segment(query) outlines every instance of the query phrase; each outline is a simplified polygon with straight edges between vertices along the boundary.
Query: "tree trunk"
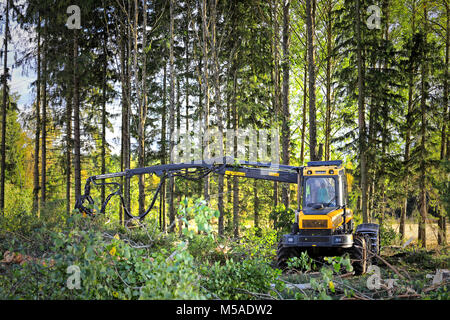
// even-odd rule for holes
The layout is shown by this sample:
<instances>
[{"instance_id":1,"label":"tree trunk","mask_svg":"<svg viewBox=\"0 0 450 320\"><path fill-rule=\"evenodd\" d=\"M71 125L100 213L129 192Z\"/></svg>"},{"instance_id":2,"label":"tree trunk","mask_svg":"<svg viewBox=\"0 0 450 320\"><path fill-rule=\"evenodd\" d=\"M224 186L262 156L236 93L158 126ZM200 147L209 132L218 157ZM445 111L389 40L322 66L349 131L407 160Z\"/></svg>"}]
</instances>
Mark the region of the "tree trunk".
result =
<instances>
[{"instance_id":1,"label":"tree trunk","mask_svg":"<svg viewBox=\"0 0 450 320\"><path fill-rule=\"evenodd\" d=\"M126 146L126 132L127 124L126 126L127 118L127 95L126 70L126 47L125 43L126 35L126 29L125 25L121 24L119 35L120 49L120 58L121 70L120 74L121 78L121 121L122 119L121 128L121 171L124 171L126 162L125 158ZM124 223L124 216L122 206L120 206L119 215L120 226ZM122 185L124 185L125 178L121 178Z\"/></svg>"},{"instance_id":2,"label":"tree trunk","mask_svg":"<svg viewBox=\"0 0 450 320\"><path fill-rule=\"evenodd\" d=\"M290 18L289 14L290 0L285 0L283 6L283 86L282 90L283 104L282 136L282 145L283 165L289 165L290 151L290 135L289 124L290 120L289 101L289 87L290 55L289 51L290 39L290 28L289 30ZM282 191L282 200L285 207L287 210L289 207L289 187L287 184L283 184Z\"/></svg>"},{"instance_id":3,"label":"tree trunk","mask_svg":"<svg viewBox=\"0 0 450 320\"><path fill-rule=\"evenodd\" d=\"M74 169L75 191L75 198L80 197L81 193L81 154L80 131L80 112L79 89L78 68L77 64L78 54L78 30L74 28L73 51L73 91L74 89L73 98L74 126Z\"/></svg>"},{"instance_id":4,"label":"tree trunk","mask_svg":"<svg viewBox=\"0 0 450 320\"><path fill-rule=\"evenodd\" d=\"M213 0L212 4L211 17L211 26L212 30L211 34L212 38L211 45L211 49L213 57L214 78L214 82L215 96L214 101L217 118L218 130L219 131L218 135L219 141L217 142L219 147L219 156L224 156L223 139L223 131L224 131L222 106L220 86L220 74L218 54L217 41L216 42L217 6L218 0ZM224 228L224 202L223 198L224 186L224 176L219 174L218 179L218 208L219 212L218 227L218 234L223 236Z\"/></svg>"},{"instance_id":5,"label":"tree trunk","mask_svg":"<svg viewBox=\"0 0 450 320\"><path fill-rule=\"evenodd\" d=\"M126 71L125 75L126 89L126 102L124 128L124 153L123 151L124 170L130 169L130 165L131 163L130 159L131 155L130 134L131 107L132 95L131 81L132 75L131 57L132 47L132 22L130 17L132 16L132 1L128 1L128 7L126 35L127 42L125 59L126 63ZM124 186L124 201L126 209L131 213L130 179L125 178L123 186ZM126 223L129 219L128 215L124 215L124 222Z\"/></svg>"},{"instance_id":6,"label":"tree trunk","mask_svg":"<svg viewBox=\"0 0 450 320\"><path fill-rule=\"evenodd\" d=\"M330 153L331 115L331 66L332 44L332 0L327 0L327 24L326 28L327 38L326 39L327 49L326 78L326 108L325 131L325 161L330 160Z\"/></svg>"},{"instance_id":7,"label":"tree trunk","mask_svg":"<svg viewBox=\"0 0 450 320\"><path fill-rule=\"evenodd\" d=\"M427 89L428 73L428 65L426 61L422 61L421 74L421 95L420 104L421 108L420 147L420 161L419 168L420 172L419 191L420 217L418 227L418 242L422 247L426 248L426 226L427 212L426 189L426 150L426 128L427 124L426 115L427 110L426 103L428 93ZM424 7L424 26L425 46L427 46L427 35L428 31L427 14L427 9L425 4Z\"/></svg>"},{"instance_id":8,"label":"tree trunk","mask_svg":"<svg viewBox=\"0 0 450 320\"><path fill-rule=\"evenodd\" d=\"M273 56L273 60L274 64L273 69L274 91L273 104L275 124L274 129L279 129L279 113L281 96L280 91L280 83L279 60L279 50L278 46L279 40L278 8L278 0L272 0L271 7L272 10L271 15L274 33L272 37ZM275 181L273 185L273 197L274 207L278 207L278 182ZM278 163L279 159L279 155L277 154L271 157ZM278 139L278 137L275 138Z\"/></svg>"},{"instance_id":9,"label":"tree trunk","mask_svg":"<svg viewBox=\"0 0 450 320\"><path fill-rule=\"evenodd\" d=\"M72 160L72 128L73 92L70 90L69 96L67 100L66 109L66 200L67 198L66 207L66 214L69 216L72 210L71 201L71 190Z\"/></svg>"},{"instance_id":10,"label":"tree trunk","mask_svg":"<svg viewBox=\"0 0 450 320\"><path fill-rule=\"evenodd\" d=\"M7 76L8 72L7 65L8 47L9 27L9 1L6 1L6 6L5 15L6 15L4 43L4 55L3 78L3 94L2 117L2 134L1 149L0 190L0 210L3 216L4 215L5 201L5 178L6 156L6 142L7 108L8 99L7 94Z\"/></svg>"},{"instance_id":11,"label":"tree trunk","mask_svg":"<svg viewBox=\"0 0 450 320\"><path fill-rule=\"evenodd\" d=\"M226 108L227 112L227 130L231 130L233 127L233 120L232 116L233 114L231 104L232 101L230 91L232 90L227 90ZM233 192L232 193L233 187L233 182L231 177L227 175L226 181L227 179L227 213L232 213L233 204L232 200ZM227 219L226 230L232 230L232 220L229 214L227 214ZM229 68L228 73L229 75L227 81L227 85L231 76L231 68ZM231 156L231 150L226 149L226 154ZM226 146L229 146L228 140ZM233 143L234 146L234 140Z\"/></svg>"},{"instance_id":12,"label":"tree trunk","mask_svg":"<svg viewBox=\"0 0 450 320\"><path fill-rule=\"evenodd\" d=\"M147 1L143 0L143 45L142 68L142 82L141 89L138 96L141 101L139 107L139 167L145 167L145 161L146 163L145 154L145 127L147 112L147 103L146 80L146 68L147 62L145 50L145 46L147 45L147 30L146 32L147 24ZM143 214L145 211L145 182L144 175L139 175L139 214ZM136 16L137 19L137 13Z\"/></svg>"},{"instance_id":13,"label":"tree trunk","mask_svg":"<svg viewBox=\"0 0 450 320\"><path fill-rule=\"evenodd\" d=\"M254 179L253 187L254 195L254 228L255 228L257 233L259 233L260 225L259 205L258 190L258 186L257 179Z\"/></svg>"},{"instance_id":14,"label":"tree trunk","mask_svg":"<svg viewBox=\"0 0 450 320\"><path fill-rule=\"evenodd\" d=\"M167 109L166 108L166 96L167 88L166 84L167 80L167 66L165 63L164 67L163 80L163 106L161 122L161 164L166 164L166 118ZM161 210L160 225L161 230L164 231L166 230L166 222L165 217L166 207L165 203L166 193L166 186L165 182L161 189L161 196L160 205L162 206Z\"/></svg>"},{"instance_id":15,"label":"tree trunk","mask_svg":"<svg viewBox=\"0 0 450 320\"><path fill-rule=\"evenodd\" d=\"M103 59L104 57L103 66L103 70L102 75L103 73L102 90L102 123L101 127L102 133L101 156L101 173L104 174L106 173L106 98L107 76L107 33L105 28L103 35L104 36L103 49ZM103 204L106 197L105 192L105 185L101 185L101 203Z\"/></svg>"},{"instance_id":16,"label":"tree trunk","mask_svg":"<svg viewBox=\"0 0 450 320\"><path fill-rule=\"evenodd\" d=\"M233 230L234 238L238 239L239 235L239 182L237 177L233 175ZM233 104L232 108L233 118L233 129L237 132L239 124L237 109L237 104L236 100L237 92L237 69L235 65L234 67L233 90L233 100L232 104ZM234 157L237 158L237 153L238 147L237 136L235 133L233 142L234 144Z\"/></svg>"},{"instance_id":17,"label":"tree trunk","mask_svg":"<svg viewBox=\"0 0 450 320\"><path fill-rule=\"evenodd\" d=\"M316 80L315 69L315 54L314 50L315 34L315 10L316 0L306 0L306 12L307 34L308 61L308 65L309 93L309 130L310 138L309 136L310 144L310 158L312 162L318 160L317 155L316 118L316 103L315 84Z\"/></svg>"},{"instance_id":18,"label":"tree trunk","mask_svg":"<svg viewBox=\"0 0 450 320\"><path fill-rule=\"evenodd\" d=\"M360 159L361 192L362 208L362 215L364 224L368 222L367 197L367 187L366 148L366 133L365 114L364 71L364 63L362 53L363 50L362 45L360 13L360 0L356 0L356 27L357 49L357 59L358 81L357 88L358 86L358 117L359 137Z\"/></svg>"},{"instance_id":19,"label":"tree trunk","mask_svg":"<svg viewBox=\"0 0 450 320\"><path fill-rule=\"evenodd\" d=\"M381 209L378 204L379 216L379 225L382 226L385 217L386 209L386 201L385 178L386 174L385 171L384 166L381 166L379 172L377 176L379 183L381 183L381 187L379 187L381 195ZM386 159L387 140L389 109L386 99L383 103L383 124L381 136L382 136L382 160ZM387 43L389 40L389 0L385 0L381 3L383 4L382 10L384 14L384 39ZM384 70L389 70L389 66L386 59L383 62L383 66Z\"/></svg>"},{"instance_id":20,"label":"tree trunk","mask_svg":"<svg viewBox=\"0 0 450 320\"><path fill-rule=\"evenodd\" d=\"M305 55L304 60L305 62L303 88L303 102L302 119L301 140L300 166L301 165L303 165L305 160L305 146L306 132L307 104L308 89L307 78L308 73L307 54L307 48L305 51Z\"/></svg>"},{"instance_id":21,"label":"tree trunk","mask_svg":"<svg viewBox=\"0 0 450 320\"><path fill-rule=\"evenodd\" d=\"M42 142L41 159L41 207L45 205L46 199L46 178L47 156L46 152L47 146L47 84L48 46L48 23L46 19L45 24L45 37L43 51L43 80L43 93L42 114L42 118L41 122L42 128L42 137L41 144Z\"/></svg>"},{"instance_id":22,"label":"tree trunk","mask_svg":"<svg viewBox=\"0 0 450 320\"><path fill-rule=\"evenodd\" d=\"M186 35L184 38L185 46L185 131L187 136L189 133L189 93L190 95L189 88L189 68L190 64L189 49L189 41L190 37L189 30L189 21L190 20L186 19L185 29ZM190 17L191 16L189 0L187 0L186 5L186 9L188 13L188 17Z\"/></svg>"},{"instance_id":23,"label":"tree trunk","mask_svg":"<svg viewBox=\"0 0 450 320\"><path fill-rule=\"evenodd\" d=\"M449 57L450 35L450 28L449 24L450 20L450 7L448 1L444 1L447 16L446 35L445 60L445 72L444 70L443 96L444 116L442 128L441 139L441 153L440 157L441 161L448 160L450 154L448 149L449 145L448 140L450 140L447 134L447 126L450 121L450 108L448 100L448 84L449 74L448 70L449 66ZM441 211L438 222L439 228L438 240L438 244L445 246L447 243L446 218L445 211Z\"/></svg>"},{"instance_id":24,"label":"tree trunk","mask_svg":"<svg viewBox=\"0 0 450 320\"><path fill-rule=\"evenodd\" d=\"M170 163L173 163L174 159L174 146L175 140L174 142L175 100L175 91L174 56L174 12L173 14L174 6L174 1L170 0L170 28L169 30L170 36L169 69L170 69L170 97L169 95L170 103L169 126L170 134L169 149L169 153ZM174 195L174 178L172 175L169 179L169 218L171 227L169 231L172 232L176 229L174 224L175 220Z\"/></svg>"},{"instance_id":25,"label":"tree trunk","mask_svg":"<svg viewBox=\"0 0 450 320\"><path fill-rule=\"evenodd\" d=\"M202 8L201 12L202 18L202 46L203 64L202 81L204 104L203 108L205 109L203 111L204 129L206 133L209 129L209 103L209 99L208 66L208 49L207 45L208 41L208 34L207 11L207 0L202 0ZM209 175L204 178L204 197L208 204L209 202L209 188L210 180ZM208 140L203 142L206 154L210 156Z\"/></svg>"},{"instance_id":26,"label":"tree trunk","mask_svg":"<svg viewBox=\"0 0 450 320\"><path fill-rule=\"evenodd\" d=\"M38 17L39 25L37 28L37 66L36 97L36 111L35 109L36 117L35 142L34 153L35 153L34 162L34 172L33 195L33 213L34 211L39 218L39 161L40 139L40 128L41 124L40 115L40 104L41 96L40 92L41 86L41 43L40 37L41 33L40 24L41 21L39 13L39 19ZM70 154L71 150L67 153Z\"/></svg>"},{"instance_id":27,"label":"tree trunk","mask_svg":"<svg viewBox=\"0 0 450 320\"><path fill-rule=\"evenodd\" d=\"M415 67L411 66L408 77L408 97L407 108L406 123L405 146L404 158L405 176L405 196L402 207L401 212L399 230L400 235L402 240L403 240L406 234L405 230L407 207L409 192L409 179L410 171L409 173L410 163L409 165L410 158L411 136L412 123L413 103L414 77L414 68ZM415 2L413 1L412 13L411 20L411 35L414 35L415 31Z\"/></svg>"}]
</instances>

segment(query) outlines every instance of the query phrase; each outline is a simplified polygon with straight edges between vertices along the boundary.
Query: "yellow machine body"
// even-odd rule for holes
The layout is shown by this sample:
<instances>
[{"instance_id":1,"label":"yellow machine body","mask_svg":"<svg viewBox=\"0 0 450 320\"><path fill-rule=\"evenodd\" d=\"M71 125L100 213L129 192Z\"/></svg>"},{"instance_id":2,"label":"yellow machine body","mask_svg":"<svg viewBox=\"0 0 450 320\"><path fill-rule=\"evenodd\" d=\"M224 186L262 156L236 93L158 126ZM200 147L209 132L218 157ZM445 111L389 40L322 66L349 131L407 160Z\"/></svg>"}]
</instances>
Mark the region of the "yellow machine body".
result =
<instances>
[{"instance_id":1,"label":"yellow machine body","mask_svg":"<svg viewBox=\"0 0 450 320\"><path fill-rule=\"evenodd\" d=\"M340 226L344 223L343 214L343 209L338 209L328 213L325 215L305 215L302 210L299 215L299 229L334 229ZM353 217L353 211L350 209L346 209L345 223L348 223Z\"/></svg>"}]
</instances>

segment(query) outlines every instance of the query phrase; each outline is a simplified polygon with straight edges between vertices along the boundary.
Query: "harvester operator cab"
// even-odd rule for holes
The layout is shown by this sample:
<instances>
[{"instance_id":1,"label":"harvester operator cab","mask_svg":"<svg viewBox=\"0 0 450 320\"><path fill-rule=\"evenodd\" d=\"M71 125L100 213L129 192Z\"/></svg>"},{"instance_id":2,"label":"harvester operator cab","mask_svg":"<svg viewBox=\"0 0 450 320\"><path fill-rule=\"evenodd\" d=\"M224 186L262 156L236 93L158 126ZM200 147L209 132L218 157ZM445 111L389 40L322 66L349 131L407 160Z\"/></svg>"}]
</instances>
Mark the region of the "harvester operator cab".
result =
<instances>
[{"instance_id":1,"label":"harvester operator cab","mask_svg":"<svg viewBox=\"0 0 450 320\"><path fill-rule=\"evenodd\" d=\"M342 165L342 161L315 161L309 162L307 166L303 168L303 203L302 207L305 214L325 214L332 210L344 207L347 203L347 182L345 173L345 169Z\"/></svg>"},{"instance_id":2,"label":"harvester operator cab","mask_svg":"<svg viewBox=\"0 0 450 320\"><path fill-rule=\"evenodd\" d=\"M363 274L379 253L380 248L379 225L371 223L362 223L354 227L353 211L348 206L348 191L347 176L341 160L335 161L312 161L298 171L298 206L291 232L282 236L277 251L277 265L283 269L287 267L288 260L293 257L300 257L303 252L307 252L310 257L339 256L349 253L356 274Z\"/></svg>"},{"instance_id":3,"label":"harvester operator cab","mask_svg":"<svg viewBox=\"0 0 450 320\"><path fill-rule=\"evenodd\" d=\"M347 208L348 195L347 186L347 177L345 173L345 169L342 165L342 161L338 160L336 161L316 161L308 162L307 166L302 168L299 192L299 204L293 228L294 233L300 232L300 234L305 233L301 230L321 229L333 233L351 232L354 223L350 223L353 217L352 210Z\"/></svg>"}]
</instances>

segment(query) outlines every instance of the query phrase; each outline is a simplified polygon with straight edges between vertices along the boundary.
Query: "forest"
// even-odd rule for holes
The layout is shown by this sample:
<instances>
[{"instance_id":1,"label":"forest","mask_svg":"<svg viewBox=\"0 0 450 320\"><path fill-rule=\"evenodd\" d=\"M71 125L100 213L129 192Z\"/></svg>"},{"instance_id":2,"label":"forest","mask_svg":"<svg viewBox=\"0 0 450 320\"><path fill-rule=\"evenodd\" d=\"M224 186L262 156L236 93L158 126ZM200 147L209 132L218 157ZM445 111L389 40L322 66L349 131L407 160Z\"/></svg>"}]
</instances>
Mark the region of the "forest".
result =
<instances>
[{"instance_id":1,"label":"forest","mask_svg":"<svg viewBox=\"0 0 450 320\"><path fill-rule=\"evenodd\" d=\"M1 77L0 106L0 299L308 299L376 300L381 299L449 299L450 261L448 223L450 216L450 118L449 89L450 3L446 0L39 0L2 0L0 4ZM379 225L381 252L371 274L355 276L348 255L316 259L305 254L290 260L286 271L276 267L277 245L283 235L289 233L296 214L298 185L229 175L200 175L194 179L172 176L164 183L156 173L112 179L121 185L121 197L112 197L116 184L92 185L92 217L75 208L89 177L154 166L220 157L300 167L311 161L341 160L348 174L348 207L353 210L355 223L375 223ZM142 215L152 206L144 220L129 217Z\"/></svg>"}]
</instances>

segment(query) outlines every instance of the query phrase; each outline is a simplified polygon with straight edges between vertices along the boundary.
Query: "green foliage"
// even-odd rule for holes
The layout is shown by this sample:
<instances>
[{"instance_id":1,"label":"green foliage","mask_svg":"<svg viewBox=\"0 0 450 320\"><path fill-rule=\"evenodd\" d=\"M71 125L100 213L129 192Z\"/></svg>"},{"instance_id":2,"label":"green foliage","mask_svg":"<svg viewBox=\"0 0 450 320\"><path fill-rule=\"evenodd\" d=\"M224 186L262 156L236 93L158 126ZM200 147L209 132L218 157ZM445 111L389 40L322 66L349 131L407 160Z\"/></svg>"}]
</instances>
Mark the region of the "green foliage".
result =
<instances>
[{"instance_id":1,"label":"green foliage","mask_svg":"<svg viewBox=\"0 0 450 320\"><path fill-rule=\"evenodd\" d=\"M74 228L58 232L52 232L48 245L52 259L52 263L48 268L35 263L12 266L7 275L0 278L3 290L0 296L10 299L24 298L31 299L39 298L48 299L147 299L198 299L205 298L198 286L198 275L193 264L193 257L186 251L186 243L180 243L171 254L164 249L151 253L146 249L133 248L130 244L120 239L118 235L110 240L103 238L103 233L98 230L80 227L86 220L78 214L72 216L68 224ZM78 266L81 271L81 284L79 289L68 289L66 283L68 278L67 271L68 266ZM7 280L10 276L19 281L30 278L34 281L19 283L11 283Z\"/></svg>"},{"instance_id":2,"label":"green foliage","mask_svg":"<svg viewBox=\"0 0 450 320\"><path fill-rule=\"evenodd\" d=\"M284 204L280 204L270 213L269 217L273 222L274 227L277 231L279 236L280 235L290 233L292 224L294 221L295 215L295 211L290 208L286 209L284 206Z\"/></svg>"},{"instance_id":3,"label":"green foliage","mask_svg":"<svg viewBox=\"0 0 450 320\"><path fill-rule=\"evenodd\" d=\"M326 257L324 258L327 263L331 264L335 273L338 273L345 270L346 272L350 272L354 270L353 269L350 259L347 254L346 256Z\"/></svg>"},{"instance_id":4,"label":"green foliage","mask_svg":"<svg viewBox=\"0 0 450 320\"><path fill-rule=\"evenodd\" d=\"M186 198L181 202L177 213L181 221L184 222L185 226L189 226L189 217L193 217L195 224L197 228L198 232L203 232L209 237L214 238L212 223L211 225L211 219L219 217L219 211L211 209L206 205L206 201L201 199L197 199L192 207L188 206L189 202L188 198ZM186 227L181 230L185 236L190 238L194 237L195 231Z\"/></svg>"},{"instance_id":5,"label":"green foliage","mask_svg":"<svg viewBox=\"0 0 450 320\"><path fill-rule=\"evenodd\" d=\"M279 269L274 269L262 260L257 259L249 259L241 261L235 261L231 259L226 260L225 264L215 263L211 266L203 266L201 270L202 278L202 284L208 291L213 292L215 296L221 299L248 299L263 298L275 294L272 290L271 284L274 284L277 289L281 289L283 285L278 279L281 273Z\"/></svg>"},{"instance_id":6,"label":"green foliage","mask_svg":"<svg viewBox=\"0 0 450 320\"><path fill-rule=\"evenodd\" d=\"M393 245L395 243L400 240L400 235L390 226L385 223L382 223L380 227L380 242L382 247Z\"/></svg>"},{"instance_id":7,"label":"green foliage","mask_svg":"<svg viewBox=\"0 0 450 320\"><path fill-rule=\"evenodd\" d=\"M332 298L331 294L335 294L335 281L334 277L343 271L351 272L353 269L351 265L351 262L348 256L340 256L338 257L326 257L325 260L329 265L324 265L320 268L320 272L318 277L310 277L309 282L310 286L314 291L309 294L302 292L298 292L294 295L296 299L309 299L314 300L318 299L323 300L331 300Z\"/></svg>"},{"instance_id":8,"label":"green foliage","mask_svg":"<svg viewBox=\"0 0 450 320\"><path fill-rule=\"evenodd\" d=\"M0 248L1 254L7 250L32 256L34 260L21 264L0 265L0 297L4 299L199 299L213 298L217 295L235 299L255 297L259 295L271 294L271 284L281 285L277 279L280 274L279 270L273 269L268 263L270 252L268 247L272 246L276 237L273 232L266 242L262 237L249 234L249 241L255 241L250 247L263 254L265 261L256 254L242 261L237 261L228 257L225 251L216 251L219 241L213 237L209 222L215 215L215 211L206 207L202 201L196 201L193 205L182 208L180 212L198 213L200 217L194 220L201 225L201 234L186 232L186 242L176 237L168 237L169 242L155 239L164 238L164 234L148 234L152 226L142 226L138 232L105 226L104 221L101 217L83 218L81 214L75 213L64 219L64 206L54 206L42 211L41 218L31 215L24 215L16 218L6 217L1 219ZM80 287L71 289L67 285L71 275L67 272L72 265L80 269ZM111 231L116 232L114 236L108 236ZM147 240L148 245L142 245L143 240ZM22 239L27 234L26 241Z\"/></svg>"},{"instance_id":9,"label":"green foliage","mask_svg":"<svg viewBox=\"0 0 450 320\"><path fill-rule=\"evenodd\" d=\"M316 265L314 260L308 256L307 252L305 251L301 253L300 257L293 257L289 259L288 258L287 265L289 269L296 269L300 270L309 271L316 268Z\"/></svg>"},{"instance_id":10,"label":"green foliage","mask_svg":"<svg viewBox=\"0 0 450 320\"><path fill-rule=\"evenodd\" d=\"M150 259L151 264L141 265L137 273L143 275L145 279L145 283L140 294L139 299L204 299L209 297L204 293L199 284L200 280L195 266L193 257L186 249L187 244L182 242L177 246L177 254L173 256L173 259L168 259L164 254L164 252L154 253Z\"/></svg>"},{"instance_id":11,"label":"green foliage","mask_svg":"<svg viewBox=\"0 0 450 320\"><path fill-rule=\"evenodd\" d=\"M193 256L196 261L200 263L208 263L208 261L215 261L224 262L227 258L227 245L225 241L219 241L210 237L206 237L203 235L193 235L189 240L188 245L188 249L189 253Z\"/></svg>"},{"instance_id":12,"label":"green foliage","mask_svg":"<svg viewBox=\"0 0 450 320\"><path fill-rule=\"evenodd\" d=\"M244 259L259 259L264 262L269 263L273 260L276 255L276 246L278 242L277 237L277 231L268 229L260 230L255 228L251 228L245 232L240 242L233 245L233 252L240 257Z\"/></svg>"}]
</instances>

